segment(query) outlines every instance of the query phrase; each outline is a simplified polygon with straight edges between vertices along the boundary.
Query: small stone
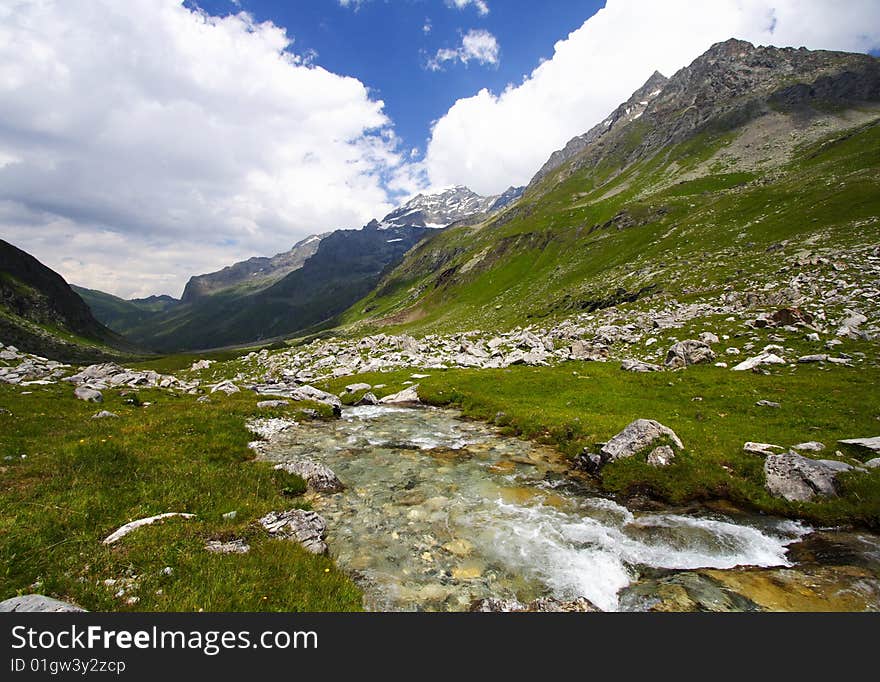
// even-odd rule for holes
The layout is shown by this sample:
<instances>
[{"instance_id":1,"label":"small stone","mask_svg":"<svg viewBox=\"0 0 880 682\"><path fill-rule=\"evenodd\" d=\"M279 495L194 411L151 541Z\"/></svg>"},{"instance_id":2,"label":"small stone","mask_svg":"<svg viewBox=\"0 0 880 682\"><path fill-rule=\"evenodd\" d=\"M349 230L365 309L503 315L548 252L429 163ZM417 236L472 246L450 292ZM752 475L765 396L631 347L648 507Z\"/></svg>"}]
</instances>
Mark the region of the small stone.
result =
<instances>
[{"instance_id":1,"label":"small stone","mask_svg":"<svg viewBox=\"0 0 880 682\"><path fill-rule=\"evenodd\" d=\"M667 444L656 448L648 455L647 462L650 466L659 467L669 466L675 458L675 452Z\"/></svg>"},{"instance_id":2,"label":"small stone","mask_svg":"<svg viewBox=\"0 0 880 682\"><path fill-rule=\"evenodd\" d=\"M103 402L103 394L98 390L83 384L75 389L74 394L76 398L85 401L98 403Z\"/></svg>"},{"instance_id":3,"label":"small stone","mask_svg":"<svg viewBox=\"0 0 880 682\"><path fill-rule=\"evenodd\" d=\"M823 443L815 441L811 441L793 445L792 448L793 450L802 451L809 451L818 452L824 450L826 446Z\"/></svg>"},{"instance_id":4,"label":"small stone","mask_svg":"<svg viewBox=\"0 0 880 682\"><path fill-rule=\"evenodd\" d=\"M217 540L211 540L205 545L205 549L211 553L224 554L247 554L250 550L250 546L244 540L236 539L235 540L224 542Z\"/></svg>"},{"instance_id":5,"label":"small stone","mask_svg":"<svg viewBox=\"0 0 880 682\"><path fill-rule=\"evenodd\" d=\"M222 518L225 520L231 520L229 521L236 519L237 515L237 510L234 510L229 512L222 514Z\"/></svg>"},{"instance_id":6,"label":"small stone","mask_svg":"<svg viewBox=\"0 0 880 682\"><path fill-rule=\"evenodd\" d=\"M774 450L784 451L782 446L771 444L755 442L746 442L743 447L744 451L751 454L755 454L763 456L768 456L774 454Z\"/></svg>"},{"instance_id":7,"label":"small stone","mask_svg":"<svg viewBox=\"0 0 880 682\"><path fill-rule=\"evenodd\" d=\"M776 408L777 409L781 407L780 403L767 400L760 400L756 402L756 406L772 408Z\"/></svg>"},{"instance_id":8,"label":"small stone","mask_svg":"<svg viewBox=\"0 0 880 682\"><path fill-rule=\"evenodd\" d=\"M264 401L257 402L257 409L269 409L280 408L289 406L289 401L283 400L268 400Z\"/></svg>"}]
</instances>

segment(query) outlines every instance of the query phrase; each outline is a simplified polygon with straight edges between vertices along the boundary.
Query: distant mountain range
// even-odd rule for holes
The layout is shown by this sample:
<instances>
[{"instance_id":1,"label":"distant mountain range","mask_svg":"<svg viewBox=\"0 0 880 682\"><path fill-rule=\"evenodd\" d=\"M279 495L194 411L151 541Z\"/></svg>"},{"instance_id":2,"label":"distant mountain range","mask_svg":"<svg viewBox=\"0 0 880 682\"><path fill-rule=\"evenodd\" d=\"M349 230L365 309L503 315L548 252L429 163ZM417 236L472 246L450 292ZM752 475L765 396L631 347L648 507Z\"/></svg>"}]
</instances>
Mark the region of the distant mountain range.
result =
<instances>
[{"instance_id":1,"label":"distant mountain range","mask_svg":"<svg viewBox=\"0 0 880 682\"><path fill-rule=\"evenodd\" d=\"M516 201L524 188L511 188L502 195L483 197L460 185L434 194L419 194L383 218L357 230L341 230L307 237L288 251L269 258L259 257L236 263L217 272L191 277L179 301L168 296L128 301L97 291L81 288L76 289L100 320L116 331L146 347L160 351L189 350L264 341L325 326L358 299L368 294L385 271L398 263L409 249L435 230L490 214Z\"/></svg>"}]
</instances>

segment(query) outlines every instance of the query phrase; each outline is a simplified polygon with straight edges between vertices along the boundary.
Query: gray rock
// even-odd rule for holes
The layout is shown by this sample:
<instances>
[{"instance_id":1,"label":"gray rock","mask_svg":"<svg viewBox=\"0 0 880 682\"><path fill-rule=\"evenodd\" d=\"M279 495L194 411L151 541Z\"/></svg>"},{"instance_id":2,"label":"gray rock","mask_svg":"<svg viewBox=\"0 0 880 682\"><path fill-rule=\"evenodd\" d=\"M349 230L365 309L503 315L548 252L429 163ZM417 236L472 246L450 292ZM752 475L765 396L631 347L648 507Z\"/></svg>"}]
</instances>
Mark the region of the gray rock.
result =
<instances>
[{"instance_id":1,"label":"gray rock","mask_svg":"<svg viewBox=\"0 0 880 682\"><path fill-rule=\"evenodd\" d=\"M865 466L871 469L880 467L880 457L879 457L871 459L866 462L865 461Z\"/></svg>"},{"instance_id":2,"label":"gray rock","mask_svg":"<svg viewBox=\"0 0 880 682\"><path fill-rule=\"evenodd\" d=\"M756 406L773 408L777 408L777 409L781 407L780 403L767 400L760 400L756 402Z\"/></svg>"},{"instance_id":3,"label":"gray rock","mask_svg":"<svg viewBox=\"0 0 880 682\"><path fill-rule=\"evenodd\" d=\"M231 395L240 392L240 388L233 383L233 382L229 380L225 380L211 387L211 393L222 392L228 395Z\"/></svg>"},{"instance_id":4,"label":"gray rock","mask_svg":"<svg viewBox=\"0 0 880 682\"><path fill-rule=\"evenodd\" d=\"M308 551L315 554L323 554L327 552L327 546L324 540L326 532L326 522L317 512L295 509L284 512L271 512L259 520L261 524L273 537L297 541Z\"/></svg>"},{"instance_id":5,"label":"gray rock","mask_svg":"<svg viewBox=\"0 0 880 682\"><path fill-rule=\"evenodd\" d=\"M804 457L793 452L779 454L772 454L766 458L764 466L767 490L773 495L791 501L809 501L818 496L833 496L837 494L835 478L839 470L823 462Z\"/></svg>"},{"instance_id":6,"label":"gray rock","mask_svg":"<svg viewBox=\"0 0 880 682\"><path fill-rule=\"evenodd\" d=\"M86 610L73 604L42 595L36 594L30 594L11 598L4 601L0 602L0 613L5 613L16 612L20 613L33 612L52 612L56 613L67 612L85 612Z\"/></svg>"},{"instance_id":7,"label":"gray rock","mask_svg":"<svg viewBox=\"0 0 880 682\"><path fill-rule=\"evenodd\" d=\"M333 471L322 463L306 459L290 462L286 462L278 465L274 468L302 477L316 492L338 492L343 490L344 486Z\"/></svg>"},{"instance_id":8,"label":"gray rock","mask_svg":"<svg viewBox=\"0 0 880 682\"><path fill-rule=\"evenodd\" d=\"M117 414L110 412L106 410L103 410L92 416L92 419L97 419L118 418Z\"/></svg>"},{"instance_id":9,"label":"gray rock","mask_svg":"<svg viewBox=\"0 0 880 682\"><path fill-rule=\"evenodd\" d=\"M711 332L704 332L699 335L700 341L706 344L713 344L721 342L718 336Z\"/></svg>"},{"instance_id":10,"label":"gray rock","mask_svg":"<svg viewBox=\"0 0 880 682\"><path fill-rule=\"evenodd\" d=\"M647 462L650 466L659 467L667 466L672 463L675 457L675 453L672 448L667 445L663 445L656 448L649 453L647 460Z\"/></svg>"},{"instance_id":11,"label":"gray rock","mask_svg":"<svg viewBox=\"0 0 880 682\"><path fill-rule=\"evenodd\" d=\"M873 452L880 452L880 436L875 437L865 438L859 438L843 440L837 442L844 445L849 445L869 450Z\"/></svg>"},{"instance_id":12,"label":"gray rock","mask_svg":"<svg viewBox=\"0 0 880 682\"><path fill-rule=\"evenodd\" d=\"M595 361L602 362L606 360L608 356L608 351L604 348L591 346L582 341L574 341L569 350L569 357L571 360L584 361Z\"/></svg>"},{"instance_id":13,"label":"gray rock","mask_svg":"<svg viewBox=\"0 0 880 682\"><path fill-rule=\"evenodd\" d=\"M829 356L826 354L813 354L799 357L797 362L801 364L826 362L829 360Z\"/></svg>"},{"instance_id":14,"label":"gray rock","mask_svg":"<svg viewBox=\"0 0 880 682\"><path fill-rule=\"evenodd\" d=\"M762 365L782 364L786 364L786 361L782 358L772 353L762 353L757 356L752 357L734 366L731 371L744 371L751 370Z\"/></svg>"},{"instance_id":15,"label":"gray rock","mask_svg":"<svg viewBox=\"0 0 880 682\"><path fill-rule=\"evenodd\" d=\"M681 368L697 364L714 361L716 356L710 347L706 343L696 340L686 340L677 343L672 346L667 353L665 363L667 367L674 368Z\"/></svg>"},{"instance_id":16,"label":"gray rock","mask_svg":"<svg viewBox=\"0 0 880 682\"><path fill-rule=\"evenodd\" d=\"M625 371L644 373L647 372L652 372L663 371L660 366L638 360L630 359L622 361L621 369Z\"/></svg>"},{"instance_id":17,"label":"gray rock","mask_svg":"<svg viewBox=\"0 0 880 682\"><path fill-rule=\"evenodd\" d=\"M401 404L420 403L420 399L418 393L419 384L416 384L405 389L399 392L385 397L380 400L380 404Z\"/></svg>"},{"instance_id":18,"label":"gray rock","mask_svg":"<svg viewBox=\"0 0 880 682\"><path fill-rule=\"evenodd\" d=\"M368 391L358 400L357 404L358 406L367 405L375 405L379 404L379 400L372 392Z\"/></svg>"},{"instance_id":19,"label":"gray rock","mask_svg":"<svg viewBox=\"0 0 880 682\"><path fill-rule=\"evenodd\" d=\"M356 383L345 386L345 391L348 393L354 393L362 391L368 391L373 387L369 384L365 383Z\"/></svg>"},{"instance_id":20,"label":"gray rock","mask_svg":"<svg viewBox=\"0 0 880 682\"><path fill-rule=\"evenodd\" d=\"M810 441L808 442L800 443L792 446L792 449L798 451L807 451L818 452L824 450L826 446L823 443L815 441Z\"/></svg>"},{"instance_id":21,"label":"gray rock","mask_svg":"<svg viewBox=\"0 0 880 682\"><path fill-rule=\"evenodd\" d=\"M743 450L748 453L764 456L774 455L774 450L778 450L781 451L785 449L782 446L771 444L755 442L746 442L743 447Z\"/></svg>"},{"instance_id":22,"label":"gray rock","mask_svg":"<svg viewBox=\"0 0 880 682\"><path fill-rule=\"evenodd\" d=\"M76 398L84 401L98 403L103 402L103 394L98 390L89 386L81 385L74 390L74 394Z\"/></svg>"},{"instance_id":23,"label":"gray rock","mask_svg":"<svg viewBox=\"0 0 880 682\"><path fill-rule=\"evenodd\" d=\"M654 420L638 419L629 424L625 429L616 435L601 448L600 452L603 463L630 457L651 447L658 441L668 438L678 449L683 449L683 444L674 431Z\"/></svg>"},{"instance_id":24,"label":"gray rock","mask_svg":"<svg viewBox=\"0 0 880 682\"><path fill-rule=\"evenodd\" d=\"M226 542L217 540L212 540L205 544L205 549L211 553L228 554L244 554L250 552L250 547L243 539L237 539Z\"/></svg>"},{"instance_id":25,"label":"gray rock","mask_svg":"<svg viewBox=\"0 0 880 682\"><path fill-rule=\"evenodd\" d=\"M212 402L209 396L200 396L197 400L196 402L204 404Z\"/></svg>"},{"instance_id":26,"label":"gray rock","mask_svg":"<svg viewBox=\"0 0 880 682\"><path fill-rule=\"evenodd\" d=\"M289 406L289 402L285 400L268 400L264 401L259 401L257 404L257 408L262 409L268 409L279 408Z\"/></svg>"}]
</instances>

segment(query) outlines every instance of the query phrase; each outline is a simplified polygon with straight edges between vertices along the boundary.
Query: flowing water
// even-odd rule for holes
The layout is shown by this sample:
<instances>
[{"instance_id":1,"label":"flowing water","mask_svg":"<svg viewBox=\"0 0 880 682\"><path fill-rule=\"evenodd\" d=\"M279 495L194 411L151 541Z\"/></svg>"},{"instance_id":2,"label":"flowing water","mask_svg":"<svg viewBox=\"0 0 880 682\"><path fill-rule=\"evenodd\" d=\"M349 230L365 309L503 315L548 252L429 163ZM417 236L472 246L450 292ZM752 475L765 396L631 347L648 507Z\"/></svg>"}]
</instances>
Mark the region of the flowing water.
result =
<instances>
[{"instance_id":1,"label":"flowing water","mask_svg":"<svg viewBox=\"0 0 880 682\"><path fill-rule=\"evenodd\" d=\"M313 507L328 520L328 543L338 564L354 576L365 592L365 607L371 610L465 610L476 599L493 597L527 600L549 595L565 600L585 596L603 610L649 607L652 602L644 597L621 599L627 588L640 580L670 574L662 569L730 569L737 566L789 567L788 549L812 531L806 525L788 520L736 515L736 519L718 514L636 513L565 476L566 465L553 450L500 434L491 426L463 420L452 410L369 406L345 409L340 421L303 423L281 434L265 457L276 462L308 457L330 466L347 487L342 493L314 496Z\"/></svg>"}]
</instances>

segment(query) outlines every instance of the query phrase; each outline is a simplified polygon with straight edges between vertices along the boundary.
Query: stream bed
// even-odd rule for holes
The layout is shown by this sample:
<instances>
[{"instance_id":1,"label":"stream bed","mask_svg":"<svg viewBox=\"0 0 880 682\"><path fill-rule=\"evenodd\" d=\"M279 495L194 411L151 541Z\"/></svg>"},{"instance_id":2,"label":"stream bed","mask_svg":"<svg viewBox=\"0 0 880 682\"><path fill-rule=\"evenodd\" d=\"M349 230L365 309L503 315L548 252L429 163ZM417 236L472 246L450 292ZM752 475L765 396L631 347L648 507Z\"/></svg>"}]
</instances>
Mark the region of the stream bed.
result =
<instances>
[{"instance_id":1,"label":"stream bed","mask_svg":"<svg viewBox=\"0 0 880 682\"><path fill-rule=\"evenodd\" d=\"M475 600L491 597L527 601L548 595L566 601L585 597L603 610L880 610L880 538L871 534L816 531L802 522L756 515L687 510L633 511L566 475L567 465L553 449L502 435L493 426L461 419L455 410L366 406L345 409L339 421L301 423L277 436L263 458L279 462L308 458L328 465L347 487L342 493L311 495L312 506L328 521L327 543L335 560L363 588L365 609L383 611L466 611Z\"/></svg>"}]
</instances>

